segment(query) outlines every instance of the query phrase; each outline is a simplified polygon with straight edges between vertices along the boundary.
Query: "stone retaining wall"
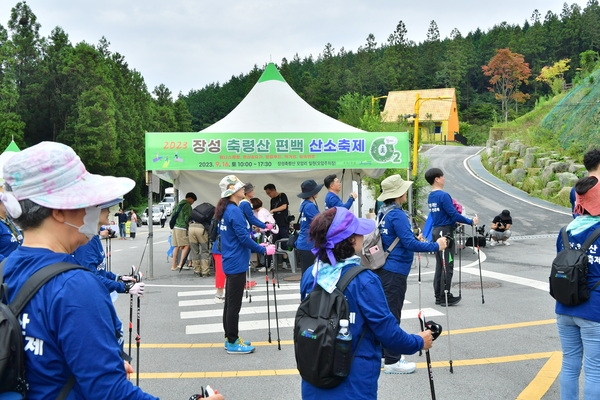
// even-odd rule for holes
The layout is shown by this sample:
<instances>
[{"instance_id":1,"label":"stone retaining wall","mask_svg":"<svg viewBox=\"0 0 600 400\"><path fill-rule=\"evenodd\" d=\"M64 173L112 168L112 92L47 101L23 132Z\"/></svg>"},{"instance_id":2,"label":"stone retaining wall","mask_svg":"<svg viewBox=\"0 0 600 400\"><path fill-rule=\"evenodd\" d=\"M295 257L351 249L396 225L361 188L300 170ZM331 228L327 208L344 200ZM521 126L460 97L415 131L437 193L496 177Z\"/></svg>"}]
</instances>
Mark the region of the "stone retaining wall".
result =
<instances>
[{"instance_id":1,"label":"stone retaining wall","mask_svg":"<svg viewBox=\"0 0 600 400\"><path fill-rule=\"evenodd\" d=\"M482 163L490 172L514 186L529 193L530 195L548 200L560 205L570 207L569 196L571 188L579 178L587 176L587 172L584 166L567 157L552 151L543 151L537 147L528 147L517 140L513 141L504 139L498 140L489 139L486 144L486 148L482 156Z\"/></svg>"}]
</instances>

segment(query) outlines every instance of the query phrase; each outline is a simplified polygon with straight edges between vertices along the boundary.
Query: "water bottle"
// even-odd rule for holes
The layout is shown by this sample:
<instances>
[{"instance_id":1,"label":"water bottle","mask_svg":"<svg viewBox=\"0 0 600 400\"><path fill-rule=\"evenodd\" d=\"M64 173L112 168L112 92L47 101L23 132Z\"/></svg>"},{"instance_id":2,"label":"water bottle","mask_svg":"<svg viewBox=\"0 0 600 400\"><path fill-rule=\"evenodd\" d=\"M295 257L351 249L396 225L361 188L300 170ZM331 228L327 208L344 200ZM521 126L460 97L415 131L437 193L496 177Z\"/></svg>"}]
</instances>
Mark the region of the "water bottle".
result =
<instances>
[{"instance_id":1,"label":"water bottle","mask_svg":"<svg viewBox=\"0 0 600 400\"><path fill-rule=\"evenodd\" d=\"M336 335L334 356L333 371L334 376L341 377L343 378L348 376L350 369L352 358L352 335L348 326L350 322L346 319L340 319L340 327L337 337Z\"/></svg>"}]
</instances>

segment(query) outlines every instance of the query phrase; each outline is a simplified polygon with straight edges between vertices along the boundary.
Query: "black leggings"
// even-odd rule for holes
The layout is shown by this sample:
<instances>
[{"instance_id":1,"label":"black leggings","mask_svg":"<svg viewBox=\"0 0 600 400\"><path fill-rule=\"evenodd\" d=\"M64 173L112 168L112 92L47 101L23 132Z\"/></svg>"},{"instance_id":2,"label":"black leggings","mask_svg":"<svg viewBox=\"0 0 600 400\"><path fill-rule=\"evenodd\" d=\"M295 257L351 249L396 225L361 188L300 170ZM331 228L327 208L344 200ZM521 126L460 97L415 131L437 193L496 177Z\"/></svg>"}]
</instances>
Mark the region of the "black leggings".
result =
<instances>
[{"instance_id":1,"label":"black leggings","mask_svg":"<svg viewBox=\"0 0 600 400\"><path fill-rule=\"evenodd\" d=\"M239 336L239 315L241 308L246 279L246 272L235 274L227 274L225 289L225 300L223 312L223 324L225 336L230 343L234 343Z\"/></svg>"},{"instance_id":2,"label":"black leggings","mask_svg":"<svg viewBox=\"0 0 600 400\"><path fill-rule=\"evenodd\" d=\"M442 251L436 252L436 266L433 285L435 297L440 299L444 299L446 289L450 295L453 272L453 268L454 264L452 255L454 254L454 240L452 240L450 246L443 252L446 269L445 267L446 273L443 273L443 269ZM454 231L454 226L445 225L447 226L434 227L432 233L432 241L437 240L440 236L440 231L442 231L444 236L449 235L453 237Z\"/></svg>"}]
</instances>

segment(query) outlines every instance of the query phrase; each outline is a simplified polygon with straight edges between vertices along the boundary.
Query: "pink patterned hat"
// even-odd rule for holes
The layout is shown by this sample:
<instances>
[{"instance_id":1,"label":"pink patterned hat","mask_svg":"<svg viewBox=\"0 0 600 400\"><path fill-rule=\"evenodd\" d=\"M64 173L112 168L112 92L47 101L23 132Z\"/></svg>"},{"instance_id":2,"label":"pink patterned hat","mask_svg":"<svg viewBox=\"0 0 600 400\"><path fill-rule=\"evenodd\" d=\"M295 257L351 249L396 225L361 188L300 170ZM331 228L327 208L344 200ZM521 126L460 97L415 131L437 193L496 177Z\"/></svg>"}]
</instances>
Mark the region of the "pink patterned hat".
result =
<instances>
[{"instance_id":1,"label":"pink patterned hat","mask_svg":"<svg viewBox=\"0 0 600 400\"><path fill-rule=\"evenodd\" d=\"M3 173L5 181L10 187L13 196L18 200L28 199L37 204L53 209L61 209L68 210L96 206L113 200L122 196L133 189L135 182L129 178L97 175L88 173L80 158L71 147L55 142L42 142L13 155L4 166Z\"/></svg>"}]
</instances>

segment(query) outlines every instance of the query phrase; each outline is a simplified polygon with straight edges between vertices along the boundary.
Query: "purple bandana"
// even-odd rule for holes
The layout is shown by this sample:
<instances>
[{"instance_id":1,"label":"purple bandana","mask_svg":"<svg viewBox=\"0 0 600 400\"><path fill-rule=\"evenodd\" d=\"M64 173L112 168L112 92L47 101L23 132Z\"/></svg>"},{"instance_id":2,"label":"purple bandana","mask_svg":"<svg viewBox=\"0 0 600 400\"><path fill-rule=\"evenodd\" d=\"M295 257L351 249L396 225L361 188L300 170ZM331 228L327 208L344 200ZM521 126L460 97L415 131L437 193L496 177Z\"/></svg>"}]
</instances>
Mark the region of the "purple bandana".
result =
<instances>
[{"instance_id":1,"label":"purple bandana","mask_svg":"<svg viewBox=\"0 0 600 400\"><path fill-rule=\"evenodd\" d=\"M312 253L318 256L323 250L325 250L331 265L335 265L337 263L332 251L336 244L339 243L354 234L363 235L372 232L375 228L375 221L367 219L355 217L350 211L342 207L336 207L336 214L327 232L326 241L324 247L312 249Z\"/></svg>"}]
</instances>

